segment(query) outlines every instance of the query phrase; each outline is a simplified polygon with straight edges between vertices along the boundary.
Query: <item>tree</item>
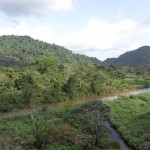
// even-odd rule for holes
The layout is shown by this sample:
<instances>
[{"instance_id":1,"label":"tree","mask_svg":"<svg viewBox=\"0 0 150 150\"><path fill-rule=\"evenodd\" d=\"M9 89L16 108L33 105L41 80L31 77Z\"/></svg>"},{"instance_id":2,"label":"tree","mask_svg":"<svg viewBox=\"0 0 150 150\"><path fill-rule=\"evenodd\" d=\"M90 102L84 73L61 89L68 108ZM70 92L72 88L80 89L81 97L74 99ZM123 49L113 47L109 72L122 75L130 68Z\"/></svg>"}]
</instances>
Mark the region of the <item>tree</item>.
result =
<instances>
[{"instance_id":1,"label":"tree","mask_svg":"<svg viewBox=\"0 0 150 150\"><path fill-rule=\"evenodd\" d=\"M50 144L51 140L52 140L51 133L52 127L52 123L51 123L45 118L41 116L40 117L35 114L37 113L33 113L32 116L31 120L32 122L32 126L30 131L25 131L29 134L26 134L26 139L25 146L33 147L37 150L41 150L45 149L48 144ZM44 111L46 111L45 109Z\"/></svg>"},{"instance_id":2,"label":"tree","mask_svg":"<svg viewBox=\"0 0 150 150\"><path fill-rule=\"evenodd\" d=\"M109 107L105 104L104 104L100 101L94 101L83 104L81 107L75 109L68 114L63 120L69 123L73 126L77 128L79 128L80 127L82 131L91 135L94 141L94 144L96 148L100 147L102 140L102 139L106 138L108 134L110 131L108 127L106 126L106 122L109 118L110 114L110 107Z\"/></svg>"},{"instance_id":3,"label":"tree","mask_svg":"<svg viewBox=\"0 0 150 150\"><path fill-rule=\"evenodd\" d=\"M42 74L46 73L48 70L49 69L52 71L54 71L58 65L58 62L56 58L52 58L48 57L49 58L42 58L38 59L34 62L32 64L37 66L37 70Z\"/></svg>"}]
</instances>

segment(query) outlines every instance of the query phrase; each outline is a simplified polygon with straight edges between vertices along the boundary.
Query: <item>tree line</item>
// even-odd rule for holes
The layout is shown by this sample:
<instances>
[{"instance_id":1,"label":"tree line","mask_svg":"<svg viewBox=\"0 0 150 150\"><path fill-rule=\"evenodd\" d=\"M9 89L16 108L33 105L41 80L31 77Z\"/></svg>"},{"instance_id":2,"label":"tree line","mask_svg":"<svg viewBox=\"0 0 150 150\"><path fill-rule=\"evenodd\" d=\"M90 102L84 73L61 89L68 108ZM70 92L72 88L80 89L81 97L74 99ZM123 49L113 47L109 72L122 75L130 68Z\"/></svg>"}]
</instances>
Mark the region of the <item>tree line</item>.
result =
<instances>
[{"instance_id":1,"label":"tree line","mask_svg":"<svg viewBox=\"0 0 150 150\"><path fill-rule=\"evenodd\" d=\"M138 88L149 87L149 80L150 68L144 68L116 67L111 65L93 64L88 64L83 66L79 65L73 66L68 64L60 63L57 59L53 58L40 58L28 65L20 67L8 67L0 66L0 112L10 111L16 108L20 108L33 105L33 104L50 103L58 101L63 101L77 98L93 96L97 95L101 95L123 90L130 89Z\"/></svg>"}]
</instances>

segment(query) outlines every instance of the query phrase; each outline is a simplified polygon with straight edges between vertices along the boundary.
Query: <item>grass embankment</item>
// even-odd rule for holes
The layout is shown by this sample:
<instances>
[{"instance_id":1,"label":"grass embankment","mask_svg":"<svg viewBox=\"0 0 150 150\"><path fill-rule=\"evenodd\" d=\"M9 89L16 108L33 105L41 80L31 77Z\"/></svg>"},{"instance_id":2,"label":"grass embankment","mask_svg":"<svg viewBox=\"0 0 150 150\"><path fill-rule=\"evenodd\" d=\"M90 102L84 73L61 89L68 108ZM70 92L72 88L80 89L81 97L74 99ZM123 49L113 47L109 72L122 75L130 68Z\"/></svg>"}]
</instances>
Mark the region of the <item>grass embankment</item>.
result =
<instances>
[{"instance_id":1,"label":"grass embankment","mask_svg":"<svg viewBox=\"0 0 150 150\"><path fill-rule=\"evenodd\" d=\"M127 97L123 96L122 95L119 99L109 102L108 103L108 104L111 108L111 122L118 130L121 134L123 138L127 141L127 143L135 149L142 150L150 150L150 93L145 93L147 94L142 94L135 96L132 95Z\"/></svg>"},{"instance_id":2,"label":"grass embankment","mask_svg":"<svg viewBox=\"0 0 150 150\"><path fill-rule=\"evenodd\" d=\"M119 150L119 146L117 142L112 141L107 138L109 130L104 125L103 119L109 118L110 110L108 106L99 101L92 101L94 102L82 103L75 105L67 105L55 108L47 109L44 108L35 113L26 116L14 117L5 119L0 121L0 149L8 150L12 149L23 150L83 150L96 150L97 148L105 150ZM99 116L101 116L101 124L99 124Z\"/></svg>"}]
</instances>

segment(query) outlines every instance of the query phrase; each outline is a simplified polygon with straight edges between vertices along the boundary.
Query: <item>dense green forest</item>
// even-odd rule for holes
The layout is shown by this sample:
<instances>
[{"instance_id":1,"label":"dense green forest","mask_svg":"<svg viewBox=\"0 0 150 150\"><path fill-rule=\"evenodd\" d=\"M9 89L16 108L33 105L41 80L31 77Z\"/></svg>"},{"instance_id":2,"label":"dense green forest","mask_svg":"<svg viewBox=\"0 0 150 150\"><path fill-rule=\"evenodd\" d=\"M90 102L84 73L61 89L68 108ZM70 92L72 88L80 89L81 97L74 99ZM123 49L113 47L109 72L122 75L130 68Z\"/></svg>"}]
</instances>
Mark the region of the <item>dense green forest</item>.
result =
<instances>
[{"instance_id":1,"label":"dense green forest","mask_svg":"<svg viewBox=\"0 0 150 150\"><path fill-rule=\"evenodd\" d=\"M95 150L99 149L108 150L119 150L119 145L115 141L111 141L108 137L108 135L111 131L106 125L106 121L110 120L112 124L116 126L125 139L129 138L129 144L141 150L140 146L137 144L144 139L149 140L143 129L130 131L126 132L126 128L123 126L127 123L125 119L132 119L122 115L128 115L127 111L131 114L135 112L138 114L138 111L145 113L149 107L147 97L143 96L136 97L132 96L128 98L121 97L128 100L115 104L111 102L107 105L99 101L95 101L76 105L65 105L61 107L48 109L44 107L37 111L35 111L38 106L42 104L47 104L56 102L96 96L102 96L112 94L117 92L150 87L150 65L133 67L127 66L116 66L104 64L95 58L91 58L83 55L75 54L63 47L52 44L45 43L31 38L27 36L2 36L0 39L0 113L2 114L6 112L27 107L32 108L33 112L25 116L8 118L0 121L0 148L7 150L12 149L25 150L29 149L46 150L82 150L80 149ZM144 129L149 130L147 127L147 117L149 114L148 111L143 122ZM138 128L135 123L128 128ZM143 145L146 149L149 145L145 141ZM127 109L131 103L133 110ZM137 103L134 101L127 101L130 99L136 99ZM144 135L138 139L136 136L140 135L140 134ZM137 124L143 119L139 117L139 122L137 119Z\"/></svg>"},{"instance_id":2,"label":"dense green forest","mask_svg":"<svg viewBox=\"0 0 150 150\"><path fill-rule=\"evenodd\" d=\"M26 106L32 106L35 104L50 103L58 101L63 101L77 98L93 96L94 95L102 95L114 92L121 91L129 89L134 89L148 87L150 86L149 78L150 74L150 68L137 68L119 67L88 64L84 66L79 66L73 67L70 65L61 63L57 60L53 58L42 58L35 61L29 65L22 67L9 67L1 66L0 69L0 112L10 111L16 108L22 108Z\"/></svg>"},{"instance_id":3,"label":"dense green forest","mask_svg":"<svg viewBox=\"0 0 150 150\"><path fill-rule=\"evenodd\" d=\"M105 63L114 65L129 66L135 66L146 65L150 65L150 46L144 46L142 47L141 47L135 50L127 52L121 55L117 58L109 58L104 61Z\"/></svg>"},{"instance_id":4,"label":"dense green forest","mask_svg":"<svg viewBox=\"0 0 150 150\"><path fill-rule=\"evenodd\" d=\"M132 95L127 97L123 96L118 99L108 103L111 108L111 123L117 127L117 128L123 137L128 143L130 145L134 148L132 149L143 150L149 150L150 148L150 93L146 93L148 94L141 94L136 96Z\"/></svg>"},{"instance_id":5,"label":"dense green forest","mask_svg":"<svg viewBox=\"0 0 150 150\"><path fill-rule=\"evenodd\" d=\"M82 64L91 63L99 64L100 62L98 59L90 57L84 56L86 55L75 54L71 51L61 46L60 46L53 44L46 43L38 40L34 40L34 39L28 36L15 36L11 35L9 36L0 36L0 65L6 66L21 65L30 63L34 61L39 58L52 57L56 58L62 63L66 63L74 65L78 64Z\"/></svg>"},{"instance_id":6,"label":"dense green forest","mask_svg":"<svg viewBox=\"0 0 150 150\"><path fill-rule=\"evenodd\" d=\"M110 65L103 65L96 59L81 55L77 54L74 54L70 51L62 47L52 44L45 43L31 38L27 36L2 36L0 39L0 58L1 62L0 73L0 112L11 111L16 108L22 108L26 106L31 106L40 104L45 103L50 103L58 101L63 101L77 98L93 96L94 95L102 95L114 92L121 91L129 89L134 89L146 87L150 86L149 78L150 74L150 66L144 67L117 67ZM9 60L5 61L2 60Z\"/></svg>"}]
</instances>

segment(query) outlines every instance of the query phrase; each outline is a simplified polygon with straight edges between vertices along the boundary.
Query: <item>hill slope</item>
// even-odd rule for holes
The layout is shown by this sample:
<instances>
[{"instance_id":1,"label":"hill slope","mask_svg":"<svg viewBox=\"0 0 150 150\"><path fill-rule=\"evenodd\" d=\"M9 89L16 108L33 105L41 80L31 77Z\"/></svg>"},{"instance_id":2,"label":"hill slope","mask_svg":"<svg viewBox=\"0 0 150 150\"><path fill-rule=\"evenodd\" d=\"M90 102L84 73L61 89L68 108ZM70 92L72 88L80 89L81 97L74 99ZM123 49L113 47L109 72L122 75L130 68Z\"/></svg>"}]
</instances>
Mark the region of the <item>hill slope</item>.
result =
<instances>
[{"instance_id":1,"label":"hill slope","mask_svg":"<svg viewBox=\"0 0 150 150\"><path fill-rule=\"evenodd\" d=\"M150 64L150 46L145 46L141 47L135 50L127 52L121 55L117 58L110 58L105 60L104 62L108 64L116 65L120 65L133 66L146 65Z\"/></svg>"},{"instance_id":2,"label":"hill slope","mask_svg":"<svg viewBox=\"0 0 150 150\"><path fill-rule=\"evenodd\" d=\"M0 36L0 65L2 65L6 66L20 64L29 63L35 60L36 59L43 57L54 57L58 59L61 63L77 64L95 63L97 64L101 62L98 59L89 57L84 55L76 54L75 54L71 51L61 46L60 46L53 44L49 44L38 40L34 40L34 39L28 36L18 36L11 35L7 36Z\"/></svg>"}]
</instances>

